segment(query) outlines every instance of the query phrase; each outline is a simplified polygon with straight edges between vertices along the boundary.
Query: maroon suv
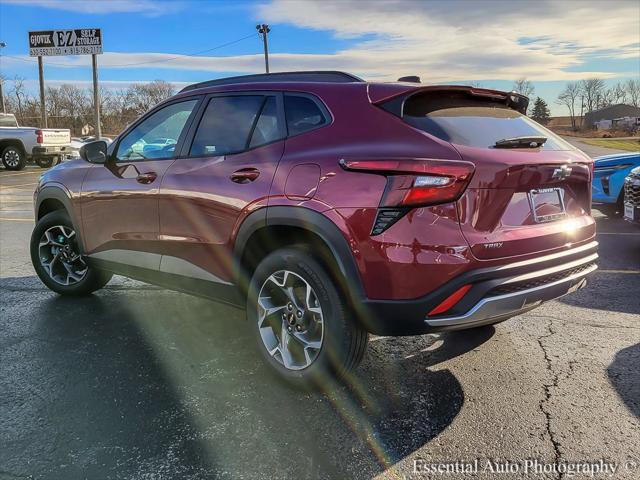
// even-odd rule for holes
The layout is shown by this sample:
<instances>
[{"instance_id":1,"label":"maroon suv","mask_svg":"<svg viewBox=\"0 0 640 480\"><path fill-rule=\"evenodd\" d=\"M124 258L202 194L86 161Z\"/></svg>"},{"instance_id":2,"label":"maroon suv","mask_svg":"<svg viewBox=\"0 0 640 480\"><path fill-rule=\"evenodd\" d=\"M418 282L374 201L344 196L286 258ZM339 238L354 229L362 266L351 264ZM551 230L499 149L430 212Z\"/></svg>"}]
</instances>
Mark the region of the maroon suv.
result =
<instances>
[{"instance_id":1,"label":"maroon suv","mask_svg":"<svg viewBox=\"0 0 640 480\"><path fill-rule=\"evenodd\" d=\"M517 94L463 86L426 86L415 83L370 83L341 72L296 72L235 77L192 85L148 112L124 131L109 147L100 140L84 147L81 160L64 163L44 174L35 193L36 226L31 241L32 260L39 277L51 289L62 294L87 294L101 287L116 273L244 307L264 360L283 377L304 385L327 373L341 374L359 364L366 347L368 332L381 335L407 335L497 323L582 287L596 267L595 223L590 214L592 163L588 157L524 115L529 99Z\"/></svg>"}]
</instances>

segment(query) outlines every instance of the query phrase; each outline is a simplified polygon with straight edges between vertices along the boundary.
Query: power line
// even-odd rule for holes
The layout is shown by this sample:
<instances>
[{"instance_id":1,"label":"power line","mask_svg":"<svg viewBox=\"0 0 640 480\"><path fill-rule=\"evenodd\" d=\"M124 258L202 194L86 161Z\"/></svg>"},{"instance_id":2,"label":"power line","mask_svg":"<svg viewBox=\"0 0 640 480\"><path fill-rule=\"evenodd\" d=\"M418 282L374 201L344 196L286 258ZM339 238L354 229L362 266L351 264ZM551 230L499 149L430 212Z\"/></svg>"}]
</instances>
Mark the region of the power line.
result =
<instances>
[{"instance_id":1,"label":"power line","mask_svg":"<svg viewBox=\"0 0 640 480\"><path fill-rule=\"evenodd\" d=\"M140 62L122 64L108 65L109 68L116 67L124 67L149 64L160 63L167 62L186 57L197 57L203 54L238 43L249 38L256 36L257 34L253 33L246 36L220 45L207 49L191 53L183 54L178 54L172 57L155 60ZM5 57L29 63L32 63L38 59L25 58L9 55L0 55L0 58ZM75 64L51 62L47 61L47 65L53 66L74 67L78 67L81 65ZM128 52L108 52L111 53L130 53Z\"/></svg>"}]
</instances>

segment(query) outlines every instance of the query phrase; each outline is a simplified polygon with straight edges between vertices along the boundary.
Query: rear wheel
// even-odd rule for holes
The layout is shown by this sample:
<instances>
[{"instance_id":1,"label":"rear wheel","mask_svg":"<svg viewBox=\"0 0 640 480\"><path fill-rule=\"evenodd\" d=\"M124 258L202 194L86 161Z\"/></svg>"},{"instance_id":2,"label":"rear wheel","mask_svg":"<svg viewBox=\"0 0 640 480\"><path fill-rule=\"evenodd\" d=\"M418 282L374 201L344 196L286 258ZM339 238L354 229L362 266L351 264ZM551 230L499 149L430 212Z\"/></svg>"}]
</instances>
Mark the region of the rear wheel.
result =
<instances>
[{"instance_id":1,"label":"rear wheel","mask_svg":"<svg viewBox=\"0 0 640 480\"><path fill-rule=\"evenodd\" d=\"M7 170L20 170L24 168L26 164L26 157L24 153L21 148L13 145L5 147L2 153L2 162Z\"/></svg>"},{"instance_id":2,"label":"rear wheel","mask_svg":"<svg viewBox=\"0 0 640 480\"><path fill-rule=\"evenodd\" d=\"M54 157L38 157L36 160L37 165L41 168L50 168L54 163Z\"/></svg>"},{"instance_id":3,"label":"rear wheel","mask_svg":"<svg viewBox=\"0 0 640 480\"><path fill-rule=\"evenodd\" d=\"M247 315L263 359L278 376L298 387L320 386L331 381L332 376L341 376L356 367L363 357L368 341L368 334L351 319L348 306L323 266L301 248L285 248L272 253L261 262L254 273L248 293Z\"/></svg>"},{"instance_id":4,"label":"rear wheel","mask_svg":"<svg viewBox=\"0 0 640 480\"><path fill-rule=\"evenodd\" d=\"M32 234L30 248L32 263L41 281L50 289L60 294L67 295L85 295L101 288L108 283L112 275L88 265L80 251L76 232L66 212L60 210L49 213L39 220Z\"/></svg>"}]
</instances>

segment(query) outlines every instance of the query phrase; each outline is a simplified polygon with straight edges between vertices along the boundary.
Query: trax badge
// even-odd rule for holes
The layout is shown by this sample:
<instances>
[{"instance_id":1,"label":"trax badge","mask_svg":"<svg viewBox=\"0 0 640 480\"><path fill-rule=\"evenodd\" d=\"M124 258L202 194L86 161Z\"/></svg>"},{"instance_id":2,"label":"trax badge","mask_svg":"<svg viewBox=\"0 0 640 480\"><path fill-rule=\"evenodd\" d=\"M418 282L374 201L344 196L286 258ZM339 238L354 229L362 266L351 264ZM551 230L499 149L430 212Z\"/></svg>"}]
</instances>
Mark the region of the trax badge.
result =
<instances>
[{"instance_id":1,"label":"trax badge","mask_svg":"<svg viewBox=\"0 0 640 480\"><path fill-rule=\"evenodd\" d=\"M489 249L497 249L502 247L503 246L503 242L493 242L495 243L490 243L484 244L484 248Z\"/></svg>"},{"instance_id":2,"label":"trax badge","mask_svg":"<svg viewBox=\"0 0 640 480\"><path fill-rule=\"evenodd\" d=\"M565 165L561 166L563 167L555 168L552 175L552 179L564 180L570 176L572 171L572 167Z\"/></svg>"}]
</instances>

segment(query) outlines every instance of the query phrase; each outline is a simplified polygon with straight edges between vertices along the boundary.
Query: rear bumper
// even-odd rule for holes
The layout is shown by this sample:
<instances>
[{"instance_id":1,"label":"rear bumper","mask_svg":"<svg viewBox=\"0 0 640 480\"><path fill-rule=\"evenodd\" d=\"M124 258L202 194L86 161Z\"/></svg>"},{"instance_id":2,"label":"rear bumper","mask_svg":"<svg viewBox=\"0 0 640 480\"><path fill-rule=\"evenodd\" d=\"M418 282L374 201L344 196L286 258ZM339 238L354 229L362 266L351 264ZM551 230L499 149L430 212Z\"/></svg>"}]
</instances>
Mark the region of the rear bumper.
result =
<instances>
[{"instance_id":1,"label":"rear bumper","mask_svg":"<svg viewBox=\"0 0 640 480\"><path fill-rule=\"evenodd\" d=\"M32 150L32 156L37 157L56 156L64 154L71 149L65 146L35 146Z\"/></svg>"},{"instance_id":2,"label":"rear bumper","mask_svg":"<svg viewBox=\"0 0 640 480\"><path fill-rule=\"evenodd\" d=\"M383 335L407 335L427 333L433 331L461 329L499 322L528 311L546 302L563 296L586 286L586 277L597 269L597 241L579 247L525 261L466 272L425 297L406 301L391 301L369 300L364 301L366 320L364 326L373 333ZM466 295L450 310L441 315L431 317L426 314L464 285L473 285Z\"/></svg>"}]
</instances>

